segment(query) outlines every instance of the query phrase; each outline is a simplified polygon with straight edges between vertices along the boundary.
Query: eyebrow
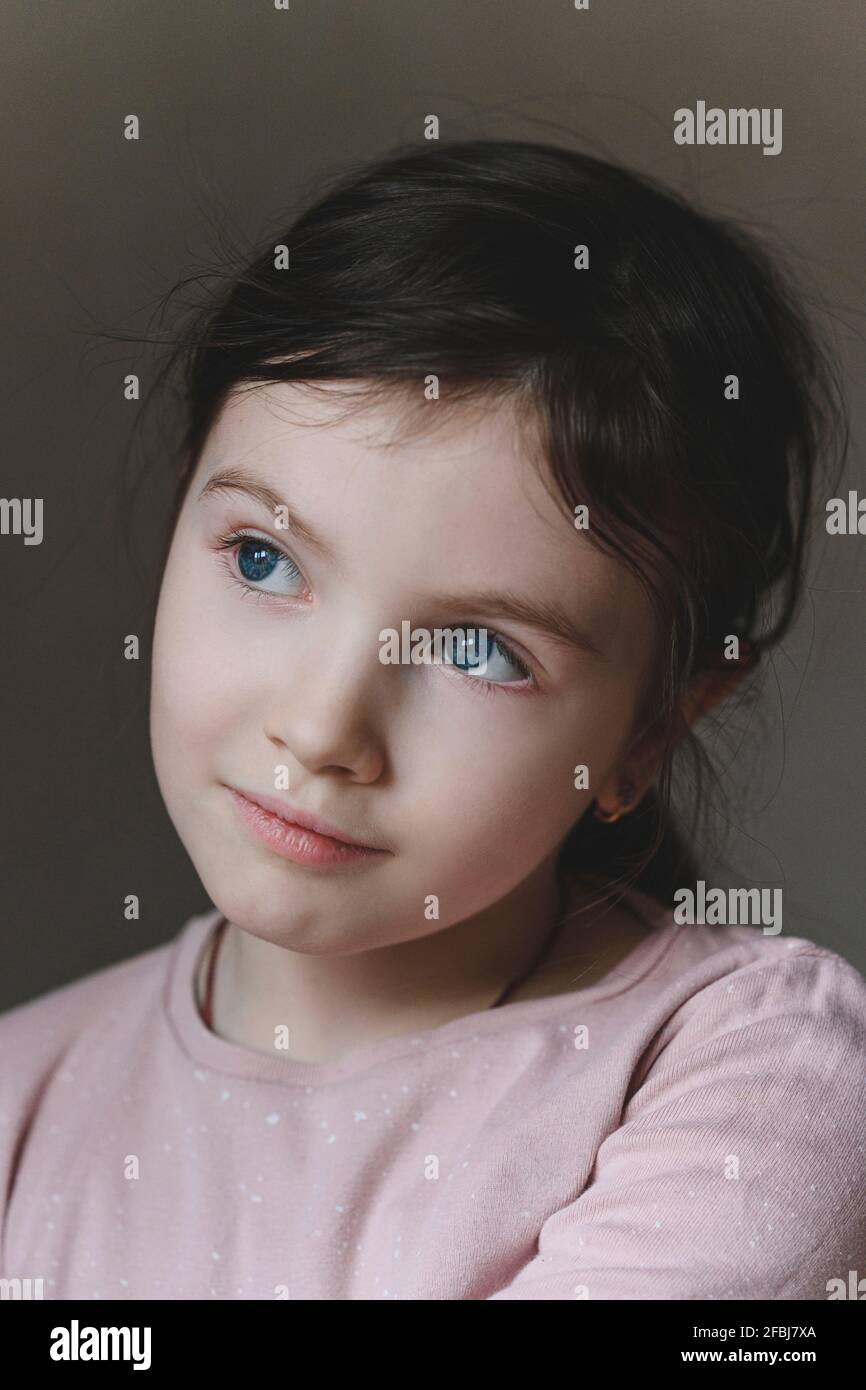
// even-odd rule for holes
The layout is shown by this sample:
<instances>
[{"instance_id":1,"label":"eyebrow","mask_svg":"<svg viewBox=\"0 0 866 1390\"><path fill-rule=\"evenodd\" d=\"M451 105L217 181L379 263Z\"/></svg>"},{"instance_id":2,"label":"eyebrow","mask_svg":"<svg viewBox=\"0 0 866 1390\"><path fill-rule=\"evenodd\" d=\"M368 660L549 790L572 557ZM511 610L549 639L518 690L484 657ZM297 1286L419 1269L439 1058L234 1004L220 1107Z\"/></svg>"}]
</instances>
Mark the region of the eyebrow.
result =
<instances>
[{"instance_id":1,"label":"eyebrow","mask_svg":"<svg viewBox=\"0 0 866 1390\"><path fill-rule=\"evenodd\" d=\"M424 601L445 610L468 613L483 612L496 620L510 620L539 631L561 645L575 648L597 659L608 660L607 656L588 630L554 605L529 599L513 592L484 590L471 593L446 592L424 597ZM271 514L281 508L286 511L288 531L329 560L335 561L334 553L329 545L283 501L273 489L255 476L234 465L214 473L201 490L198 501L209 496L227 492L241 492L262 504Z\"/></svg>"},{"instance_id":2,"label":"eyebrow","mask_svg":"<svg viewBox=\"0 0 866 1390\"><path fill-rule=\"evenodd\" d=\"M541 601L532 600L512 592L477 591L473 593L439 593L428 600L445 609L459 612L482 613L497 621L504 619L513 621L539 631L561 645L575 648L593 657L605 661L610 659L588 630L554 605Z\"/></svg>"},{"instance_id":3,"label":"eyebrow","mask_svg":"<svg viewBox=\"0 0 866 1390\"><path fill-rule=\"evenodd\" d=\"M328 544L285 503L270 486L235 465L215 472L201 490L198 501L205 500L208 496L227 492L241 492L262 504L272 514L281 508L285 511L287 520L286 529L296 538L300 540L329 560L334 561L335 556Z\"/></svg>"}]
</instances>

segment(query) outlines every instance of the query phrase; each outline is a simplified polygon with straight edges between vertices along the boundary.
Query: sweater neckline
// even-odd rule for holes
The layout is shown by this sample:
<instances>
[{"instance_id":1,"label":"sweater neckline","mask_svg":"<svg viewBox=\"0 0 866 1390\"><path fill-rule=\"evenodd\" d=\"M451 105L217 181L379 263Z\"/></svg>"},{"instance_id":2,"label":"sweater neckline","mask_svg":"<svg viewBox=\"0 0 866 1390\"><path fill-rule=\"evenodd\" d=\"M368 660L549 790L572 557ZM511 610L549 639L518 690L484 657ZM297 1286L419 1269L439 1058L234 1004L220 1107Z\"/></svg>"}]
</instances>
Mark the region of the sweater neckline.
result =
<instances>
[{"instance_id":1,"label":"sweater neckline","mask_svg":"<svg viewBox=\"0 0 866 1390\"><path fill-rule=\"evenodd\" d=\"M572 1012L577 998L582 1008L628 989L652 970L669 948L680 929L673 921L672 913L661 904L636 890L629 890L621 904L634 910L647 928L645 937L594 985L572 991L503 1003L500 1007L464 1015L429 1029L394 1034L353 1047L339 1059L319 1062L288 1058L255 1050L230 1041L209 1030L198 1009L195 986L201 960L223 915L217 908L191 917L180 931L172 947L163 1003L170 1027L188 1057L207 1070L240 1078L313 1088L359 1073L381 1062L522 1025L530 1025L560 1011Z\"/></svg>"}]
</instances>

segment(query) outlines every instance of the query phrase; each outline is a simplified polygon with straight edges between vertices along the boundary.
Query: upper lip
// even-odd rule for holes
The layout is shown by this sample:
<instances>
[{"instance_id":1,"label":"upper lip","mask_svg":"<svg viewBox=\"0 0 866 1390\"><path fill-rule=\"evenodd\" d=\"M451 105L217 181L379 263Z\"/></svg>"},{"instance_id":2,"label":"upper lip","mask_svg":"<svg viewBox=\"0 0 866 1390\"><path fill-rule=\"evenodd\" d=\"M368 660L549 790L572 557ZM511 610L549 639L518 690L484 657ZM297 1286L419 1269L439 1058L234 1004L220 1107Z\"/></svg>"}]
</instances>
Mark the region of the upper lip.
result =
<instances>
[{"instance_id":1,"label":"upper lip","mask_svg":"<svg viewBox=\"0 0 866 1390\"><path fill-rule=\"evenodd\" d=\"M368 849L379 849L383 848L348 834L331 822L322 817L295 806L277 797L232 787L240 795L291 824L296 825L352 846Z\"/></svg>"}]
</instances>

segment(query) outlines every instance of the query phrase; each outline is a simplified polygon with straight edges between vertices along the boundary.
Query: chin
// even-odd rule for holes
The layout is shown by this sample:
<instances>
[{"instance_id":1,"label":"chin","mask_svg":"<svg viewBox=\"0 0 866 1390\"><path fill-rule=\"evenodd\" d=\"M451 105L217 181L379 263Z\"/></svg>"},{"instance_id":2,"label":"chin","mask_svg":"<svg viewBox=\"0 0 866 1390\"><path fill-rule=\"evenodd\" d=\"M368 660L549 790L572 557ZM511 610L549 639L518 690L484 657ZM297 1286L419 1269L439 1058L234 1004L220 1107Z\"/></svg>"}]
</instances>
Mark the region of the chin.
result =
<instances>
[{"instance_id":1,"label":"chin","mask_svg":"<svg viewBox=\"0 0 866 1390\"><path fill-rule=\"evenodd\" d=\"M222 892L216 885L212 890L205 885L212 902L231 923L251 936L280 947L305 954L320 955L338 954L359 949L357 916L340 925L335 919L334 913L320 907L301 906L293 897L291 886L284 883L278 889L270 893L235 887Z\"/></svg>"}]
</instances>

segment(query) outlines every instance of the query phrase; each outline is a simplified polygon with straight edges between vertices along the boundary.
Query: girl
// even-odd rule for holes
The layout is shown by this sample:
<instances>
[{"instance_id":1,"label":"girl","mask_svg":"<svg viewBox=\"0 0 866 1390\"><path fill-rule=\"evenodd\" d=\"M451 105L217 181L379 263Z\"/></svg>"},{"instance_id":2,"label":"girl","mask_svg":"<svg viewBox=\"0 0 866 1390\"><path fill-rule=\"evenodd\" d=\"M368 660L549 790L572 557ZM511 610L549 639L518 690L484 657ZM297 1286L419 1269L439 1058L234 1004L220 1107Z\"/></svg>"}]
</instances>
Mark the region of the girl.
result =
<instances>
[{"instance_id":1,"label":"girl","mask_svg":"<svg viewBox=\"0 0 866 1390\"><path fill-rule=\"evenodd\" d=\"M798 601L815 472L839 421L833 375L791 295L754 241L632 173L563 148L479 140L397 152L352 174L267 244L181 340L189 417L153 632L150 737L166 807L214 907L186 923L173 941L10 1011L0 1021L3 1074L3 1276L44 1279L46 1297L158 1299L824 1299L865 1265L866 981L839 955L759 921L688 922L671 908L700 876L690 857L707 760L694 729L787 630ZM697 801L684 842L671 826L674 755L691 755ZM407 623L416 659L392 659ZM446 631L446 659L428 660L431 636Z\"/></svg>"}]
</instances>

